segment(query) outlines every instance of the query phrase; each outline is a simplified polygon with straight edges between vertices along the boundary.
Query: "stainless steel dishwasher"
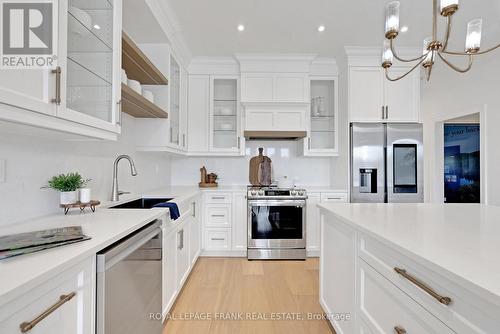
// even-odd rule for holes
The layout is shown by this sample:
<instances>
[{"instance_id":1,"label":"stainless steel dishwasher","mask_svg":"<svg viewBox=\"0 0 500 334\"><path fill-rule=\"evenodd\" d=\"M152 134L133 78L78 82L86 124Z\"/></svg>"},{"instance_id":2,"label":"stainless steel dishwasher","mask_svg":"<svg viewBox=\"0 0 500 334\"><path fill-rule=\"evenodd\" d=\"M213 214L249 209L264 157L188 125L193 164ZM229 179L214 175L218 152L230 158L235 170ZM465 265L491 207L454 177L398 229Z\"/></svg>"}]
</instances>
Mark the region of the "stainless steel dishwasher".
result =
<instances>
[{"instance_id":1,"label":"stainless steel dishwasher","mask_svg":"<svg viewBox=\"0 0 500 334\"><path fill-rule=\"evenodd\" d=\"M161 308L162 296L162 240L161 221L156 220L138 231L108 247L97 254L97 334L125 334L129 333L154 334L161 334L162 330Z\"/></svg>"}]
</instances>

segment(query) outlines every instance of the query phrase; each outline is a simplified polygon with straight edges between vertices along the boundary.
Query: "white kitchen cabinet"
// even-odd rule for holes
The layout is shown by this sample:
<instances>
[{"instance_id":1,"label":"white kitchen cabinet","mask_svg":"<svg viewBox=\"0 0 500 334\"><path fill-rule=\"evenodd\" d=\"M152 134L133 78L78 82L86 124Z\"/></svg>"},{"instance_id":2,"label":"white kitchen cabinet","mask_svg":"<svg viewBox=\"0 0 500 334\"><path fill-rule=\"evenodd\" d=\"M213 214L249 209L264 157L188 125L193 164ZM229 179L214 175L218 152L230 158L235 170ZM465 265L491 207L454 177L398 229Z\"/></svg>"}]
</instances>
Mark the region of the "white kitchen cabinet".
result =
<instances>
[{"instance_id":1,"label":"white kitchen cabinet","mask_svg":"<svg viewBox=\"0 0 500 334\"><path fill-rule=\"evenodd\" d=\"M33 288L20 297L0 307L0 333L20 333L22 328L53 307L55 308L36 324L31 330L27 329L26 332L40 334L94 333L95 291L95 259L91 257L45 282Z\"/></svg>"},{"instance_id":2,"label":"white kitchen cabinet","mask_svg":"<svg viewBox=\"0 0 500 334\"><path fill-rule=\"evenodd\" d=\"M247 249L248 233L247 216L247 205L246 192L235 192L233 195L233 202L232 235L232 250L235 251L246 253Z\"/></svg>"},{"instance_id":3,"label":"white kitchen cabinet","mask_svg":"<svg viewBox=\"0 0 500 334\"><path fill-rule=\"evenodd\" d=\"M350 122L419 122L420 116L420 73L418 70L413 72L401 80L394 82L387 80L383 69L378 66L349 66L349 91L348 95L349 107L349 118ZM410 69L402 66L390 68L391 76L399 76Z\"/></svg>"},{"instance_id":4,"label":"white kitchen cabinet","mask_svg":"<svg viewBox=\"0 0 500 334\"><path fill-rule=\"evenodd\" d=\"M240 153L242 143L240 115L239 76L210 76L210 152Z\"/></svg>"},{"instance_id":5,"label":"white kitchen cabinet","mask_svg":"<svg viewBox=\"0 0 500 334\"><path fill-rule=\"evenodd\" d=\"M321 197L320 193L308 193L307 203L306 231L306 248L308 256L319 256L320 246L320 212L318 206L316 205L320 203Z\"/></svg>"},{"instance_id":6,"label":"white kitchen cabinet","mask_svg":"<svg viewBox=\"0 0 500 334\"><path fill-rule=\"evenodd\" d=\"M190 217L187 217L183 223L179 226L176 233L177 235L177 271L177 283L180 288L185 281L189 273L191 263L189 247L190 236L189 233L191 221Z\"/></svg>"},{"instance_id":7,"label":"white kitchen cabinet","mask_svg":"<svg viewBox=\"0 0 500 334\"><path fill-rule=\"evenodd\" d=\"M209 122L210 78L208 75L189 75L188 94L188 151L195 153L205 153L209 151Z\"/></svg>"},{"instance_id":8,"label":"white kitchen cabinet","mask_svg":"<svg viewBox=\"0 0 500 334\"><path fill-rule=\"evenodd\" d=\"M169 133L169 141L172 146L176 147L180 147L182 143L181 134L181 124L180 126L181 118L181 67L175 58L173 54L170 54L169 62L169 120L170 124Z\"/></svg>"},{"instance_id":9,"label":"white kitchen cabinet","mask_svg":"<svg viewBox=\"0 0 500 334\"><path fill-rule=\"evenodd\" d=\"M335 225L330 221L334 219L332 214L322 215L321 222L321 239L320 268L320 302L324 310L328 314L339 314L339 318L333 317L330 320L337 332L342 333L354 333L354 323L356 308L356 299L355 295L356 281L356 237L356 231L347 225L335 219Z\"/></svg>"},{"instance_id":10,"label":"white kitchen cabinet","mask_svg":"<svg viewBox=\"0 0 500 334\"><path fill-rule=\"evenodd\" d=\"M334 156L338 154L338 77L311 77L310 84L311 100L310 111L307 115L308 122L308 135L304 143L304 156Z\"/></svg>"},{"instance_id":11,"label":"white kitchen cabinet","mask_svg":"<svg viewBox=\"0 0 500 334\"><path fill-rule=\"evenodd\" d=\"M252 102L309 102L309 82L308 75L303 73L242 73L241 78L241 99L243 103Z\"/></svg>"},{"instance_id":12,"label":"white kitchen cabinet","mask_svg":"<svg viewBox=\"0 0 500 334\"><path fill-rule=\"evenodd\" d=\"M207 251L230 251L232 243L231 238L231 228L205 228L204 235L205 240L204 241L204 249Z\"/></svg>"},{"instance_id":13,"label":"white kitchen cabinet","mask_svg":"<svg viewBox=\"0 0 500 334\"><path fill-rule=\"evenodd\" d=\"M231 227L232 217L231 219L232 209L232 204L208 204L205 209L206 214L205 217L205 226L210 227L219 227L224 228Z\"/></svg>"},{"instance_id":14,"label":"white kitchen cabinet","mask_svg":"<svg viewBox=\"0 0 500 334\"><path fill-rule=\"evenodd\" d=\"M191 265L194 265L200 253L201 249L201 204L199 199L192 202L192 214L189 230L189 249Z\"/></svg>"},{"instance_id":15,"label":"white kitchen cabinet","mask_svg":"<svg viewBox=\"0 0 500 334\"><path fill-rule=\"evenodd\" d=\"M99 0L88 2L77 0L59 1L60 20L59 33L60 99L57 110L57 116L69 120L116 133L120 133L121 111L121 82L122 0ZM87 25L83 23L82 15L87 15L91 20L91 24Z\"/></svg>"},{"instance_id":16,"label":"white kitchen cabinet","mask_svg":"<svg viewBox=\"0 0 500 334\"><path fill-rule=\"evenodd\" d=\"M163 315L169 310L173 303L178 292L177 275L177 249L178 245L177 238L177 231L173 230L168 234L163 234L163 281L162 292L163 296L162 301Z\"/></svg>"}]
</instances>

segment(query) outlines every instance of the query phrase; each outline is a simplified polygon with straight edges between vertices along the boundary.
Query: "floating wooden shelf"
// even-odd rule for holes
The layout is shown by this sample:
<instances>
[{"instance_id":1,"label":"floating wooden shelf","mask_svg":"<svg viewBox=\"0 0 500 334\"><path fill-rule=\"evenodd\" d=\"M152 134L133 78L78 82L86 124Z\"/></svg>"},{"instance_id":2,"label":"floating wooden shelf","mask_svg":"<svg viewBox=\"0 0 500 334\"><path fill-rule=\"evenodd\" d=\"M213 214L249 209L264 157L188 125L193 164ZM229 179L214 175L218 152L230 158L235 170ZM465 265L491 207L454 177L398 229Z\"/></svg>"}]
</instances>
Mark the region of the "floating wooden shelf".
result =
<instances>
[{"instance_id":1,"label":"floating wooden shelf","mask_svg":"<svg viewBox=\"0 0 500 334\"><path fill-rule=\"evenodd\" d=\"M134 117L139 118L168 118L168 113L164 110L155 104L148 100L140 94L135 91L128 86L122 83L121 85L122 101L122 111Z\"/></svg>"},{"instance_id":2,"label":"floating wooden shelf","mask_svg":"<svg viewBox=\"0 0 500 334\"><path fill-rule=\"evenodd\" d=\"M126 73L128 78L139 81L141 84L156 85L168 85L168 80L161 72L148 58L139 48L134 42L126 33L122 32L122 66Z\"/></svg>"}]
</instances>

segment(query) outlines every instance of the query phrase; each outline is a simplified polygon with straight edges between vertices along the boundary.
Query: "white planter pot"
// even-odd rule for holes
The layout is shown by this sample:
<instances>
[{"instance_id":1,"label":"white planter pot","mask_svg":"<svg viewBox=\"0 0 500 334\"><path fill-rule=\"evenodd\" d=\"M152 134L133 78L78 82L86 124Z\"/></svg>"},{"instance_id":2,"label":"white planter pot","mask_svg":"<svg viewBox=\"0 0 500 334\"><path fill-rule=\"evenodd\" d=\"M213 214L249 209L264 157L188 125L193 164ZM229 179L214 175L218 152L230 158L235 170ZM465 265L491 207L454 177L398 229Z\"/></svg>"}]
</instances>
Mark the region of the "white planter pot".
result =
<instances>
[{"instance_id":1,"label":"white planter pot","mask_svg":"<svg viewBox=\"0 0 500 334\"><path fill-rule=\"evenodd\" d=\"M89 203L91 200L91 189L89 188L80 188L79 191L79 199L81 203Z\"/></svg>"},{"instance_id":2,"label":"white planter pot","mask_svg":"<svg viewBox=\"0 0 500 334\"><path fill-rule=\"evenodd\" d=\"M72 204L77 202L78 200L78 192L76 191L72 191L68 192L60 192L60 204Z\"/></svg>"}]
</instances>

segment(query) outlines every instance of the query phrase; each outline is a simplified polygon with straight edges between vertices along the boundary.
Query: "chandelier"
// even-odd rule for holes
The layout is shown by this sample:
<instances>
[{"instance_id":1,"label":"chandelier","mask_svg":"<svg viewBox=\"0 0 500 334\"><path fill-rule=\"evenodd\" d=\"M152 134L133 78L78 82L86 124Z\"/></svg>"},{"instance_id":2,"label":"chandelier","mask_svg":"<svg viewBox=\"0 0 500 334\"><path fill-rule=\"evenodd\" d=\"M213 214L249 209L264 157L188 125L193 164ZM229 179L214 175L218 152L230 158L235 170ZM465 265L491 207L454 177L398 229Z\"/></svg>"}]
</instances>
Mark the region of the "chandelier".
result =
<instances>
[{"instance_id":1,"label":"chandelier","mask_svg":"<svg viewBox=\"0 0 500 334\"><path fill-rule=\"evenodd\" d=\"M426 72L427 81L429 81L436 58L438 57L447 65L452 69L460 73L468 72L472 67L474 56L484 54L500 48L500 44L485 50L480 50L482 27L482 19L475 19L468 22L466 39L464 52L448 50L448 44L452 28L452 19L453 15L459 8L459 0L440 0L440 15L446 19L447 25L443 40L438 40L438 11L437 0L433 0L433 17L432 36L424 39L423 44L423 51L421 56L411 59L403 59L395 52L394 42L399 32L400 21L399 17L400 7L400 1L393 1L387 4L386 10L385 35L382 57L382 66L385 70L385 75L388 80L393 81L397 81L405 77L420 66L424 68ZM407 73L395 78L389 77L389 68L392 66L394 58L402 62L415 64ZM462 56L467 58L468 62L467 66L462 68L452 63L446 56Z\"/></svg>"}]
</instances>

